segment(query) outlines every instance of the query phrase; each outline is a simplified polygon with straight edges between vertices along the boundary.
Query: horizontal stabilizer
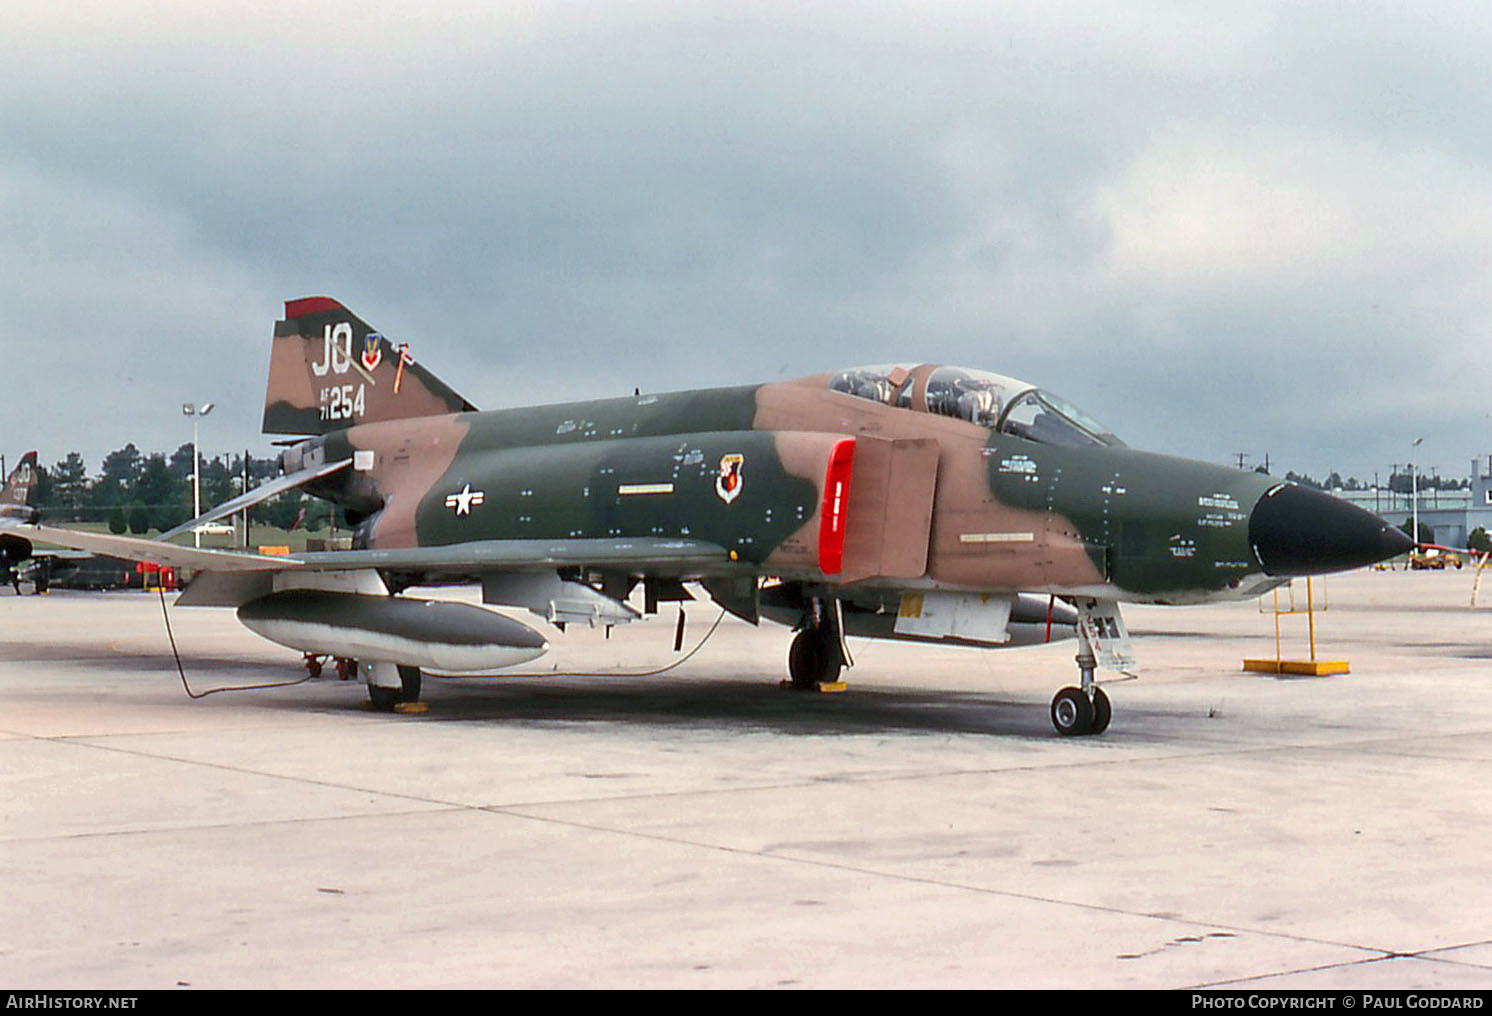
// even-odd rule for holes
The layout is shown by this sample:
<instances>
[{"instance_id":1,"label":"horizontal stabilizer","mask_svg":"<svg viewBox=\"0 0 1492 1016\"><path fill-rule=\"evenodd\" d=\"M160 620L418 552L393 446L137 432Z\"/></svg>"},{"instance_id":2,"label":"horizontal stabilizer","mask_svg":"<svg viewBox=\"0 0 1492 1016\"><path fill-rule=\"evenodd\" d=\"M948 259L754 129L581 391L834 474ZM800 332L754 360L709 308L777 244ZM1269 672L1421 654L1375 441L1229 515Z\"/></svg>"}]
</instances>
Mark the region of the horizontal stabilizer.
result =
<instances>
[{"instance_id":1,"label":"horizontal stabilizer","mask_svg":"<svg viewBox=\"0 0 1492 1016\"><path fill-rule=\"evenodd\" d=\"M258 504L269 498L347 467L353 460L349 458L325 465L289 473L261 485L246 493L214 507L207 512L160 535L155 539L162 542Z\"/></svg>"}]
</instances>

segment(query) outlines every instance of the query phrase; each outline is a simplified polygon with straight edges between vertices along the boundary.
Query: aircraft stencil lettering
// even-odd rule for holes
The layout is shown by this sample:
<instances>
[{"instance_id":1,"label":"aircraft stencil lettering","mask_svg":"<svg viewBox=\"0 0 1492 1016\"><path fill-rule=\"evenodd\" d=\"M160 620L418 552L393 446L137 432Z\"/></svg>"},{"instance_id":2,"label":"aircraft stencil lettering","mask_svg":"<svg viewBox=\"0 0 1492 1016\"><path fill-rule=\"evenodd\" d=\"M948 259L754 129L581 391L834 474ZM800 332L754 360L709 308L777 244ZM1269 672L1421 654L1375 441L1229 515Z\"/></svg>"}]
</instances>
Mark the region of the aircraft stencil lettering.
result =
<instances>
[{"instance_id":1,"label":"aircraft stencil lettering","mask_svg":"<svg viewBox=\"0 0 1492 1016\"><path fill-rule=\"evenodd\" d=\"M334 299L290 300L272 341L263 430L300 438L280 455L283 476L193 521L208 521L295 485L340 507L355 531L353 550L271 558L35 526L53 541L200 570L181 605L231 605L254 631L294 649L356 658L375 704L387 707L419 698L421 667L466 670L511 665L548 649L538 632L489 611L399 595L408 587L446 582L479 582L484 603L526 608L553 624L620 625L642 616L626 599L640 584L648 614L662 601L690 599L682 583L697 582L725 609L754 624L765 618L794 628L787 664L794 687L818 688L849 666L848 635L997 648L1077 638L1080 684L1057 692L1050 713L1061 734L1100 733L1112 714L1095 668L1133 671L1134 655L1117 603L1182 604L1251 598L1295 576L1359 567L1407 550L1408 538L1369 513L1330 496L1253 473L1131 449L1071 404L1029 383L980 370L932 364L857 367L787 381L481 412L406 354L353 359L376 333ZM320 383L350 367L365 375L366 393Z\"/></svg>"},{"instance_id":2,"label":"aircraft stencil lettering","mask_svg":"<svg viewBox=\"0 0 1492 1016\"><path fill-rule=\"evenodd\" d=\"M365 403L365 387L361 384L355 386L348 384L321 389L319 401L322 420L328 421L351 420L355 417L363 415Z\"/></svg>"},{"instance_id":3,"label":"aircraft stencil lettering","mask_svg":"<svg viewBox=\"0 0 1492 1016\"><path fill-rule=\"evenodd\" d=\"M320 362L312 363L310 368L317 377L325 377L329 371L336 374L344 374L350 367L353 332L350 323L344 321L335 325L327 324L324 329L322 355Z\"/></svg>"}]
</instances>

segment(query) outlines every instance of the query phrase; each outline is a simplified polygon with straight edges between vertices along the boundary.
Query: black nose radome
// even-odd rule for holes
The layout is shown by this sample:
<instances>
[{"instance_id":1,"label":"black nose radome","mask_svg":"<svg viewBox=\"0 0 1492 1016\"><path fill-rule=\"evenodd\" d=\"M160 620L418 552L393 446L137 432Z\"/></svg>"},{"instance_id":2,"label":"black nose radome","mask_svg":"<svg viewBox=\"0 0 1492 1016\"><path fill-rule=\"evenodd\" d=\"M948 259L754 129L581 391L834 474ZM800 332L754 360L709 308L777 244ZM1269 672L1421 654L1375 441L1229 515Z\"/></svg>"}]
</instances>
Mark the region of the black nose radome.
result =
<instances>
[{"instance_id":1,"label":"black nose radome","mask_svg":"<svg viewBox=\"0 0 1492 1016\"><path fill-rule=\"evenodd\" d=\"M1292 484L1282 484L1268 491L1253 508L1250 519L1249 535L1255 554L1267 574L1275 576L1300 576L1340 571L1365 566L1410 550L1414 545L1407 535L1380 518L1339 498Z\"/></svg>"}]
</instances>

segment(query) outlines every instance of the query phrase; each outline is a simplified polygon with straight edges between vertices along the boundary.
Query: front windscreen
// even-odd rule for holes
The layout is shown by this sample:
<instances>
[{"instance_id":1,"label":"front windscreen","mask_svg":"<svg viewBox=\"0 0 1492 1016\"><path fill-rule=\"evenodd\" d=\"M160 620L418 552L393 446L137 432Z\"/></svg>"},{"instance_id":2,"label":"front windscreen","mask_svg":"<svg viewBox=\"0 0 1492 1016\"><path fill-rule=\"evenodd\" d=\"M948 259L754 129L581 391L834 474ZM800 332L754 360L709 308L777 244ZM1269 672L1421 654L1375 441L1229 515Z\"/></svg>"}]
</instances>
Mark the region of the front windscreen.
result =
<instances>
[{"instance_id":1,"label":"front windscreen","mask_svg":"<svg viewBox=\"0 0 1492 1016\"><path fill-rule=\"evenodd\" d=\"M1075 407L1049 392L1038 390L1031 390L1020 396L1010 407L1000 425L1001 432L1045 444L1068 447L1115 446L1123 444L1113 434Z\"/></svg>"}]
</instances>

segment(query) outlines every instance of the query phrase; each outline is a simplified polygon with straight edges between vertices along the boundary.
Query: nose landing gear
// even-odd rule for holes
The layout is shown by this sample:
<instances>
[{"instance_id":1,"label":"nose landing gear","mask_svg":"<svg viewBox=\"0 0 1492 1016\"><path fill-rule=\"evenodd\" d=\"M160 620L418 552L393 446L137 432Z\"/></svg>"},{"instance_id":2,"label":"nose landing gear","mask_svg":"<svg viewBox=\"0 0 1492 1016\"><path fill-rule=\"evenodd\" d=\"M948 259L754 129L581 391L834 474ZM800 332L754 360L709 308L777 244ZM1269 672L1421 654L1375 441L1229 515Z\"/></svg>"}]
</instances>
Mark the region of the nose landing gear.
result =
<instances>
[{"instance_id":1,"label":"nose landing gear","mask_svg":"<svg viewBox=\"0 0 1492 1016\"><path fill-rule=\"evenodd\" d=\"M1101 654L1106 668L1133 675L1134 657L1127 630L1113 601L1081 599L1074 604L1079 612L1078 634L1079 652L1076 658L1080 674L1080 687L1066 687L1057 692L1051 704L1051 718L1056 731L1062 736L1081 736L1101 734L1108 728L1112 715L1112 707L1106 694L1096 683L1094 675Z\"/></svg>"}]
</instances>

